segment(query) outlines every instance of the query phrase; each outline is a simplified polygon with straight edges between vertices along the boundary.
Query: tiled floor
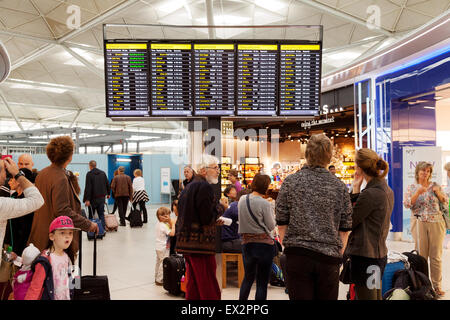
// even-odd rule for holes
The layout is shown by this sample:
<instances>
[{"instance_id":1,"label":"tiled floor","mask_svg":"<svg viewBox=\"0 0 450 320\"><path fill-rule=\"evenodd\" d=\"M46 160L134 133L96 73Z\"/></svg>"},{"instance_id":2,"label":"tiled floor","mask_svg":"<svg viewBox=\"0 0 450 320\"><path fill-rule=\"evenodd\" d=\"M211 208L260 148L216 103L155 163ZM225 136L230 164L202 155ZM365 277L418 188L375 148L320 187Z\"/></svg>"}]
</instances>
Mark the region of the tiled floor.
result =
<instances>
[{"instance_id":1,"label":"tiled floor","mask_svg":"<svg viewBox=\"0 0 450 320\"><path fill-rule=\"evenodd\" d=\"M108 275L111 295L112 300L158 300L183 299L169 294L161 287L154 284L155 251L154 246L154 228L156 221L156 206L148 206L149 218L149 223L140 228L120 227L118 232L107 233L104 239L97 242L98 246L97 275ZM83 237L83 274L92 274L93 248L93 242ZM443 290L448 293L442 299L450 299L450 267L450 250L444 250L443 259ZM236 286L237 279L231 273L231 279L226 288L222 290L222 300L238 300L239 290ZM268 300L287 300L288 296L282 288L268 285ZM412 243L388 241L388 249L402 252L412 250ZM340 283L339 294L339 300L345 300L348 286ZM255 289L253 288L249 298L254 300Z\"/></svg>"}]
</instances>

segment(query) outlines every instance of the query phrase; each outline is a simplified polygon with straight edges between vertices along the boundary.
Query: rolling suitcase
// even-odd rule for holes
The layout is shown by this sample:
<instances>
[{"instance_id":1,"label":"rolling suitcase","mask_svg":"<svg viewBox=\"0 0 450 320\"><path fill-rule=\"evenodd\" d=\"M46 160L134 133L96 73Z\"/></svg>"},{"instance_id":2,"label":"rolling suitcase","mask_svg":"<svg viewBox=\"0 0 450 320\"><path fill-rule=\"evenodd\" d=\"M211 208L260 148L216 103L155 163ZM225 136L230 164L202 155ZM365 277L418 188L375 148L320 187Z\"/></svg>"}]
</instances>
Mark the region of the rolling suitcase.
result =
<instances>
[{"instance_id":1,"label":"rolling suitcase","mask_svg":"<svg viewBox=\"0 0 450 320\"><path fill-rule=\"evenodd\" d=\"M131 208L131 210L129 216L130 227L142 227L143 225L143 223L140 210Z\"/></svg>"},{"instance_id":2,"label":"rolling suitcase","mask_svg":"<svg viewBox=\"0 0 450 320\"><path fill-rule=\"evenodd\" d=\"M108 206L105 202L105 206L107 210L108 214L105 215L106 232L107 231L118 231L118 228L119 224L117 218L114 214L111 214L110 215Z\"/></svg>"},{"instance_id":3,"label":"rolling suitcase","mask_svg":"<svg viewBox=\"0 0 450 320\"><path fill-rule=\"evenodd\" d=\"M98 239L103 239L104 235L105 235L105 231L102 224L101 220L100 219L99 220L97 215L96 213L97 218L93 217L92 220L90 217L89 220L97 224L99 228L99 232L96 237ZM93 240L95 237L95 233L93 232L87 232L87 236L88 240ZM91 207L87 207L89 214L89 216L92 216L92 209Z\"/></svg>"},{"instance_id":4,"label":"rolling suitcase","mask_svg":"<svg viewBox=\"0 0 450 320\"><path fill-rule=\"evenodd\" d=\"M181 291L181 279L185 274L185 262L183 257L179 255L173 255L166 257L163 261L163 288L173 295L180 295Z\"/></svg>"},{"instance_id":5,"label":"rolling suitcase","mask_svg":"<svg viewBox=\"0 0 450 320\"><path fill-rule=\"evenodd\" d=\"M87 236L88 240L100 239L104 239L103 238L105 234L105 231L103 227L102 223L100 219L91 219L89 220L97 224L99 228L99 232L96 236L94 232L87 232Z\"/></svg>"},{"instance_id":6,"label":"rolling suitcase","mask_svg":"<svg viewBox=\"0 0 450 320\"><path fill-rule=\"evenodd\" d=\"M80 284L79 288L75 288L74 293L74 300L110 300L110 296L109 285L107 276L97 276L96 272L97 262L97 241L96 237L93 238L94 242L93 274L92 276L81 276L82 264L82 237L80 231L79 258L79 270L81 278L80 279Z\"/></svg>"}]
</instances>

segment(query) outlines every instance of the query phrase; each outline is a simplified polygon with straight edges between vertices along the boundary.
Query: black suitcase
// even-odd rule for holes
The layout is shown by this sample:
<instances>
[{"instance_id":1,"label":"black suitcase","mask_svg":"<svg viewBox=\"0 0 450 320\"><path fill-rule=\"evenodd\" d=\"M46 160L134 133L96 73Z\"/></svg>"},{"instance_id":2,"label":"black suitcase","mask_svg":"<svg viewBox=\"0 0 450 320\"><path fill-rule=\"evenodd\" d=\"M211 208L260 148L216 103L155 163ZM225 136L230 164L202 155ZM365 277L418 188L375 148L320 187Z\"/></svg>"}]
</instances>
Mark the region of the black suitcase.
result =
<instances>
[{"instance_id":1,"label":"black suitcase","mask_svg":"<svg viewBox=\"0 0 450 320\"><path fill-rule=\"evenodd\" d=\"M97 239L98 238L94 237L94 255L93 276L81 276L82 260L82 242L81 244L82 238L80 231L79 258L79 270L81 278L80 281L80 287L74 289L74 300L110 300L110 296L109 285L107 276L97 276L96 272L97 262Z\"/></svg>"},{"instance_id":2,"label":"black suitcase","mask_svg":"<svg viewBox=\"0 0 450 320\"><path fill-rule=\"evenodd\" d=\"M183 257L179 255L173 255L166 257L163 261L163 285L164 289L168 291L170 294L178 296L181 292L180 286L182 277L185 273L185 262Z\"/></svg>"},{"instance_id":3,"label":"black suitcase","mask_svg":"<svg viewBox=\"0 0 450 320\"><path fill-rule=\"evenodd\" d=\"M129 216L130 227L142 227L143 225L143 223L141 215L141 211L136 208L136 209L131 208L131 210Z\"/></svg>"}]
</instances>

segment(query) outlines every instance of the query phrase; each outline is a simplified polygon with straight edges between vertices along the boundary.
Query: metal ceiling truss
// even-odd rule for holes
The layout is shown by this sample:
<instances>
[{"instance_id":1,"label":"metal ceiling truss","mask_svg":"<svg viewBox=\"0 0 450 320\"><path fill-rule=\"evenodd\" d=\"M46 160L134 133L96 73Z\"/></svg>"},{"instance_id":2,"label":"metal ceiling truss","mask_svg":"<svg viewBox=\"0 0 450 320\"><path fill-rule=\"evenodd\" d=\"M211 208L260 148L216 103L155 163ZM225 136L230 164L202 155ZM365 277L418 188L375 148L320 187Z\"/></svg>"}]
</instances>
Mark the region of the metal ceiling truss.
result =
<instances>
[{"instance_id":1,"label":"metal ceiling truss","mask_svg":"<svg viewBox=\"0 0 450 320\"><path fill-rule=\"evenodd\" d=\"M139 132L126 131L120 130L116 131L74 128L54 127L56 128L47 128L32 130L26 130L18 132L0 133L0 141L7 141L5 142L0 142L0 146L13 146L17 145L19 140L21 146L34 147L41 147L49 142L52 136L63 135L68 135L72 136L77 148L81 147L94 146L100 147L109 146L115 144L121 144L149 142L171 140L180 136L180 133L165 133ZM137 135L145 139L136 139L132 137Z\"/></svg>"}]
</instances>

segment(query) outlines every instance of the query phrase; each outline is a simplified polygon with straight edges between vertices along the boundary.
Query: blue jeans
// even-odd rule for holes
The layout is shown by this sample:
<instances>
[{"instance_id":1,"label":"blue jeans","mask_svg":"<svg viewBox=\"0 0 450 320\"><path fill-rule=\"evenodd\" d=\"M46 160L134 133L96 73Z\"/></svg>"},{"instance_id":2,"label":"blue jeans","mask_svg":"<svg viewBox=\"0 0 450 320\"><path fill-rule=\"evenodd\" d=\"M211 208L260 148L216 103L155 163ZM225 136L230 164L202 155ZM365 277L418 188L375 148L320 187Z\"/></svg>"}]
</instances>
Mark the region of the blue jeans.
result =
<instances>
[{"instance_id":1,"label":"blue jeans","mask_svg":"<svg viewBox=\"0 0 450 320\"><path fill-rule=\"evenodd\" d=\"M105 198L103 197L101 198L97 198L91 201L91 203L92 213L90 209L89 212L89 218L92 219L95 214L96 211L100 220L103 226L104 231L106 227L106 226L104 214L105 204Z\"/></svg>"},{"instance_id":2,"label":"blue jeans","mask_svg":"<svg viewBox=\"0 0 450 320\"><path fill-rule=\"evenodd\" d=\"M256 289L255 300L266 300L267 296L267 290L273 259L275 255L275 247L272 245L261 243L248 243L243 245L243 260L245 272L245 275L240 289L239 300L247 300L252 286L256 277Z\"/></svg>"}]
</instances>

